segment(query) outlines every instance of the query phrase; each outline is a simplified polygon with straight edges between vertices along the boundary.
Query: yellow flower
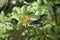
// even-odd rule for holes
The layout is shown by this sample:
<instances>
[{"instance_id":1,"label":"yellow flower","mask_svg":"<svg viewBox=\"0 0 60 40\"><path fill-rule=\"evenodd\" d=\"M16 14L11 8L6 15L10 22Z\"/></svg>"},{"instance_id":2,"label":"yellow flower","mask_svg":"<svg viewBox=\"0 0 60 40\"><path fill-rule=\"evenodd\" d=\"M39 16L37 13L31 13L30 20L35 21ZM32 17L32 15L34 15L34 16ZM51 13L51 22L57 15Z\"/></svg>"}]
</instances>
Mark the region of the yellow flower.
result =
<instances>
[{"instance_id":1,"label":"yellow flower","mask_svg":"<svg viewBox=\"0 0 60 40\"><path fill-rule=\"evenodd\" d=\"M28 16L24 16L22 19L22 22L26 24L29 24L30 22L30 20Z\"/></svg>"}]
</instances>

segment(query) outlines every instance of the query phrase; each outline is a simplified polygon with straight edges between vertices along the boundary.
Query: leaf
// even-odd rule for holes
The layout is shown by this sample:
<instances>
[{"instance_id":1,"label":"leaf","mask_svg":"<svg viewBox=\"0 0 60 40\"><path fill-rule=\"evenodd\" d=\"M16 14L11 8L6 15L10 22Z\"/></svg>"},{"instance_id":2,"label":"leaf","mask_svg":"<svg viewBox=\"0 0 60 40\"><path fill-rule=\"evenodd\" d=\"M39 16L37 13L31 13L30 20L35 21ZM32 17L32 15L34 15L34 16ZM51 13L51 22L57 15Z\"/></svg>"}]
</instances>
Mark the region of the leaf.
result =
<instances>
[{"instance_id":1,"label":"leaf","mask_svg":"<svg viewBox=\"0 0 60 40\"><path fill-rule=\"evenodd\" d=\"M7 0L0 0L0 8L2 8L8 1L9 0L5 1Z\"/></svg>"}]
</instances>

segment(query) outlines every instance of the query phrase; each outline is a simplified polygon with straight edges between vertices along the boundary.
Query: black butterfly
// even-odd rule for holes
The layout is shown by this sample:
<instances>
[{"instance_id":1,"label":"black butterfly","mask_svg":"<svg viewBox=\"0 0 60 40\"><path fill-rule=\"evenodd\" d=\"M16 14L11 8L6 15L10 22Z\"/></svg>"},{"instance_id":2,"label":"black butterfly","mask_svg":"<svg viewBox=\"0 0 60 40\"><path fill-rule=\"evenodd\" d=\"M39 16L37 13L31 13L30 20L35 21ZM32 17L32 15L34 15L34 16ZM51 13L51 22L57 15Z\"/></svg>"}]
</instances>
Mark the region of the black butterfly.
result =
<instances>
[{"instance_id":1,"label":"black butterfly","mask_svg":"<svg viewBox=\"0 0 60 40\"><path fill-rule=\"evenodd\" d=\"M41 19L39 19L34 21L30 24L33 25L40 27L42 24L40 20Z\"/></svg>"},{"instance_id":2,"label":"black butterfly","mask_svg":"<svg viewBox=\"0 0 60 40\"><path fill-rule=\"evenodd\" d=\"M41 19L36 20L31 23L31 25L34 25L40 27L42 26L42 22L40 21L44 20L42 19L48 15L43 14L45 15L41 15L40 18Z\"/></svg>"}]
</instances>

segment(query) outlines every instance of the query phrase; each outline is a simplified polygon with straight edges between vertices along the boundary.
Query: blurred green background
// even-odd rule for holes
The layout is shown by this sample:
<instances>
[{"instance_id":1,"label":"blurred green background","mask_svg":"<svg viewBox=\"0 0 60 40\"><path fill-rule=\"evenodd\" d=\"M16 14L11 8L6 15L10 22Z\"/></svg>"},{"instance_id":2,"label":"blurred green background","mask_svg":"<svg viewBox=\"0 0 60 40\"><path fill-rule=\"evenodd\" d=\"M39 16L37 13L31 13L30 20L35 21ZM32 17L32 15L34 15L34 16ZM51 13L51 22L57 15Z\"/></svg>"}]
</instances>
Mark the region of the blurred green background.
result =
<instances>
[{"instance_id":1,"label":"blurred green background","mask_svg":"<svg viewBox=\"0 0 60 40\"><path fill-rule=\"evenodd\" d=\"M60 40L60 0L0 0L0 40Z\"/></svg>"}]
</instances>

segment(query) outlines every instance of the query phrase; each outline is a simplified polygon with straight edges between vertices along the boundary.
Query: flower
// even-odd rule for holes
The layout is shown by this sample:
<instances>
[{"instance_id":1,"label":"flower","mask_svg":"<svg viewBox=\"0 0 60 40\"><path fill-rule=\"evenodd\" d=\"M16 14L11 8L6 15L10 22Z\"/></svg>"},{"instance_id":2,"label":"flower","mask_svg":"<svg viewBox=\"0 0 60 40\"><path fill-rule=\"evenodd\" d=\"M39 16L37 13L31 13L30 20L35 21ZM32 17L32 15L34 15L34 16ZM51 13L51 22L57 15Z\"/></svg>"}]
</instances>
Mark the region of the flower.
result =
<instances>
[{"instance_id":1,"label":"flower","mask_svg":"<svg viewBox=\"0 0 60 40\"><path fill-rule=\"evenodd\" d=\"M30 20L28 16L24 16L22 19L22 22L25 24L29 24L30 22Z\"/></svg>"}]
</instances>

